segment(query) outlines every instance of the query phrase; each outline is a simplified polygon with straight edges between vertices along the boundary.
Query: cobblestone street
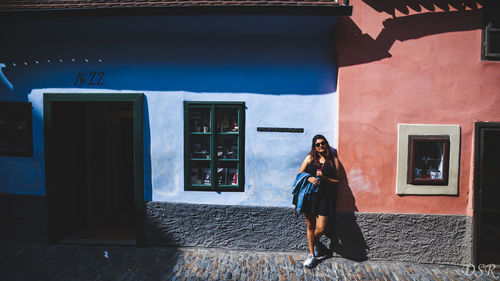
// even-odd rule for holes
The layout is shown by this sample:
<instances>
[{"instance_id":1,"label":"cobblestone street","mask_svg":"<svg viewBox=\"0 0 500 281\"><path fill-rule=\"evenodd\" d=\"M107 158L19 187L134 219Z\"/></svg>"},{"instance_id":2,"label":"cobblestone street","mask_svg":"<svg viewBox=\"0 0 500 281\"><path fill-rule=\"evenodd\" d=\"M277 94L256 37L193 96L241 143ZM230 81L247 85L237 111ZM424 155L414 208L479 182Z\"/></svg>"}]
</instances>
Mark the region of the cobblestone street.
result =
<instances>
[{"instance_id":1,"label":"cobblestone street","mask_svg":"<svg viewBox=\"0 0 500 281\"><path fill-rule=\"evenodd\" d=\"M70 245L48 245L38 242L0 241L0 280L7 280L280 280L384 280L389 281L420 280L496 280L492 275L479 274L467 276L460 266L428 265L398 262L376 261L356 262L336 257L324 259L313 269L305 269L302 264L307 253L291 252L233 250L198 248L178 248L158 247L138 248L131 246L92 246ZM500 281L500 273L496 272L496 279Z\"/></svg>"}]
</instances>

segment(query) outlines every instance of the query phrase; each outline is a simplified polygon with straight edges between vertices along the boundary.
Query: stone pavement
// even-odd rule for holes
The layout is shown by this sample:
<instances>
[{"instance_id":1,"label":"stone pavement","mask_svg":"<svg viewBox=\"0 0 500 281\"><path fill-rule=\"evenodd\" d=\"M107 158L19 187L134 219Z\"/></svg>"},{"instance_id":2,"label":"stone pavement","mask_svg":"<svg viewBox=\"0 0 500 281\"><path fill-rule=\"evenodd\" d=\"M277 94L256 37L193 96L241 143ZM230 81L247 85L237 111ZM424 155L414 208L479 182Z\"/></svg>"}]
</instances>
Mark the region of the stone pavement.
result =
<instances>
[{"instance_id":1,"label":"stone pavement","mask_svg":"<svg viewBox=\"0 0 500 281\"><path fill-rule=\"evenodd\" d=\"M476 273L476 275L465 274L460 266L431 265L386 261L371 261L357 262L338 257L326 258L313 269L307 269L302 266L307 253L297 252L231 250L204 248L184 248L156 247L138 248L131 246L50 245L39 242L0 241L0 280L148 280L316 280L383 280L387 281L424 280L500 280L500 272L496 272L496 279L491 275Z\"/></svg>"}]
</instances>

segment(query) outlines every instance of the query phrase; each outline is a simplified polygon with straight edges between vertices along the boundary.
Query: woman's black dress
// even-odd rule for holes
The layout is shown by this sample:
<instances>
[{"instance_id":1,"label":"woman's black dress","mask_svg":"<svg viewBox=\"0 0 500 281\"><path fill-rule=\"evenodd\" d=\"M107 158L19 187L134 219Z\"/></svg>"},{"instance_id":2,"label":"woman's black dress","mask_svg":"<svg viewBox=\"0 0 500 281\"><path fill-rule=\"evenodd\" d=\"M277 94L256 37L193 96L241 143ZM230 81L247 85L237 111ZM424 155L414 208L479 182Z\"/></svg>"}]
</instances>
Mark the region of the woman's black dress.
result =
<instances>
[{"instance_id":1,"label":"woman's black dress","mask_svg":"<svg viewBox=\"0 0 500 281\"><path fill-rule=\"evenodd\" d=\"M335 216L336 206L336 199L337 189L336 185L325 181L321 181L318 192L312 192L308 201L305 197L302 207L303 212L318 215L333 217ZM337 179L337 172L335 168L328 162L324 164L322 169L323 175L333 179ZM317 171L323 164L314 163L311 161L307 166L305 171L315 177Z\"/></svg>"}]
</instances>

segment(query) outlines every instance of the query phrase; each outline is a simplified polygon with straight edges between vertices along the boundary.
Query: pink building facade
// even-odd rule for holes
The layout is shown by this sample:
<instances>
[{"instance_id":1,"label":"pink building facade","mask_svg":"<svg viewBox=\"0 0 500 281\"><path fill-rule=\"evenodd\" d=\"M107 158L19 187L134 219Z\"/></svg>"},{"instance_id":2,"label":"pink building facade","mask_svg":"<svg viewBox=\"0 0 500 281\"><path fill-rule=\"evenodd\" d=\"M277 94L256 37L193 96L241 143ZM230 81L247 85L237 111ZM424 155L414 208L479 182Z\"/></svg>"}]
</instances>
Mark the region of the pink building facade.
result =
<instances>
[{"instance_id":1,"label":"pink building facade","mask_svg":"<svg viewBox=\"0 0 500 281\"><path fill-rule=\"evenodd\" d=\"M339 210L369 213L452 215L472 219L472 259L476 262L493 262L480 254L493 244L484 236L490 236L492 231L498 231L498 227L484 228L478 233L479 226L489 220L499 221L498 207L494 207L489 216L486 212L487 199L480 199L478 190L480 183L487 183L485 170L498 170L498 160L485 163L484 155L498 155L495 148L484 145L480 136L485 134L481 125L497 128L500 120L500 62L481 59L483 27L487 22L486 13L480 3L419 3L396 2L355 0L350 3L355 7L352 17L340 19L336 27L337 54L339 66L338 88L339 96L339 157L345 169L348 183L341 188L339 198L355 198L355 200L340 200ZM458 177L456 191L449 195L429 194L398 194L398 158L403 155L398 143L398 127L402 125L415 126L453 125L459 129L459 160L456 168ZM489 198L498 196L498 184L482 187ZM497 140L497 129L485 129L494 132L491 138Z\"/></svg>"}]
</instances>

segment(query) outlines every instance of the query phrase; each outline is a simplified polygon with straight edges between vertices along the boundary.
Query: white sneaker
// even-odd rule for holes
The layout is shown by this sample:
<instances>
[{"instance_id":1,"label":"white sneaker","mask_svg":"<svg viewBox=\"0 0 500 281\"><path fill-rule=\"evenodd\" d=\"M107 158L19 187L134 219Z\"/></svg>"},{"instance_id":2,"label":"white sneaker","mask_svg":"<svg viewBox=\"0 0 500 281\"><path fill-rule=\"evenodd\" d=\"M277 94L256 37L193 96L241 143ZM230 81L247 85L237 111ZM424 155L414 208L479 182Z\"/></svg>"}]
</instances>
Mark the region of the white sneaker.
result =
<instances>
[{"instance_id":1,"label":"white sneaker","mask_svg":"<svg viewBox=\"0 0 500 281\"><path fill-rule=\"evenodd\" d=\"M308 268L311 268L314 264L316 261L316 259L314 255L313 254L309 254L307 259L304 262L304 266Z\"/></svg>"}]
</instances>

